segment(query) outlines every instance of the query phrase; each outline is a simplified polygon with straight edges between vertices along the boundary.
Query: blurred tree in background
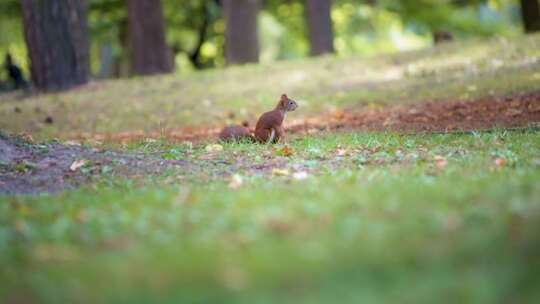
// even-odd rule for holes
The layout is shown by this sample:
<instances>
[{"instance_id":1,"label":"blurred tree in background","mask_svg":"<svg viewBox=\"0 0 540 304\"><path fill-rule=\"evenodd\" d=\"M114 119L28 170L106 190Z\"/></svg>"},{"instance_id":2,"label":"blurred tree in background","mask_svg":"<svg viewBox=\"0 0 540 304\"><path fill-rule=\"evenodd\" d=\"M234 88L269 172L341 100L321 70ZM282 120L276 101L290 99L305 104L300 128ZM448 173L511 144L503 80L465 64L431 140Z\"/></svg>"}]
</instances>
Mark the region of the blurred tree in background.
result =
<instances>
[{"instance_id":1,"label":"blurred tree in background","mask_svg":"<svg viewBox=\"0 0 540 304\"><path fill-rule=\"evenodd\" d=\"M128 18L128 33L130 44L131 70L134 74L141 75L148 75L171 72L173 69L173 56L165 40L164 24L161 0L127 0Z\"/></svg>"},{"instance_id":2,"label":"blurred tree in background","mask_svg":"<svg viewBox=\"0 0 540 304\"><path fill-rule=\"evenodd\" d=\"M313 55L319 55L334 52L333 42L334 38L333 34L331 16L331 0L306 0L305 4L306 16L308 24L311 53Z\"/></svg>"},{"instance_id":3,"label":"blurred tree in background","mask_svg":"<svg viewBox=\"0 0 540 304\"><path fill-rule=\"evenodd\" d=\"M538 31L538 0L310 0L163 0L144 1L144 8L135 0L87 0L89 5L88 22L90 33L90 59L92 75L100 78L129 76L133 73L148 74L167 72L175 65L180 73L188 73L192 70L224 66L228 63L263 62L300 58L334 51L339 56L358 54L365 55L415 49L430 46L437 35L452 37L458 40L477 37L504 36L519 34L523 28L528 32ZM20 0L2 0L0 4L0 55L10 50L16 63L20 64L27 73L30 66L22 29L22 14ZM144 17L139 13L144 10Z\"/></svg>"},{"instance_id":4,"label":"blurred tree in background","mask_svg":"<svg viewBox=\"0 0 540 304\"><path fill-rule=\"evenodd\" d=\"M228 64L246 63L253 62L258 62L259 58L258 18L258 14L260 7L260 0L222 0L226 24L225 35L225 57Z\"/></svg>"},{"instance_id":5,"label":"blurred tree in background","mask_svg":"<svg viewBox=\"0 0 540 304\"><path fill-rule=\"evenodd\" d=\"M521 0L521 8L522 16L524 27L525 32L533 32L540 31L540 6L538 0Z\"/></svg>"},{"instance_id":6,"label":"blurred tree in background","mask_svg":"<svg viewBox=\"0 0 540 304\"><path fill-rule=\"evenodd\" d=\"M37 88L44 90L61 90L86 83L89 75L89 41L87 25L87 10L86 1L71 0L42 1L38 0L21 0L25 39L31 63L30 67L32 81Z\"/></svg>"}]
</instances>

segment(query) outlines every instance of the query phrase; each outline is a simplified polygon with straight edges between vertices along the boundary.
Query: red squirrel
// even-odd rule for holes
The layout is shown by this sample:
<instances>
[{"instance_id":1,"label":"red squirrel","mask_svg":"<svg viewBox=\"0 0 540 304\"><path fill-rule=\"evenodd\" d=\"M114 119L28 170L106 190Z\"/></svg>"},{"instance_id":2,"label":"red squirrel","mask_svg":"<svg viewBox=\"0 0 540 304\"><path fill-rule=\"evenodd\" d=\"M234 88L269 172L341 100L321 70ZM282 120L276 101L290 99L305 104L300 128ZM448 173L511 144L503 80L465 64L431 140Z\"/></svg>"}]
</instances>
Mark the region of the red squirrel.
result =
<instances>
[{"instance_id":1,"label":"red squirrel","mask_svg":"<svg viewBox=\"0 0 540 304\"><path fill-rule=\"evenodd\" d=\"M254 134L257 141L264 143L277 143L279 140L284 138L283 121L287 112L295 111L298 106L294 100L288 98L287 94L283 94L274 110L262 114L257 123Z\"/></svg>"},{"instance_id":2,"label":"red squirrel","mask_svg":"<svg viewBox=\"0 0 540 304\"><path fill-rule=\"evenodd\" d=\"M223 141L238 141L244 139L254 142L269 143L277 143L279 140L284 138L283 121L287 112L294 111L298 106L294 100L288 98L286 94L283 94L274 110L262 114L258 120L256 126L254 133L249 129L247 121L240 125L231 125L224 128L219 135L219 139Z\"/></svg>"},{"instance_id":3,"label":"red squirrel","mask_svg":"<svg viewBox=\"0 0 540 304\"><path fill-rule=\"evenodd\" d=\"M219 139L223 141L239 141L243 139L247 139L251 141L256 141L252 134L252 132L249 128L249 125L247 121L243 121L242 125L231 125L226 127L221 131L219 135Z\"/></svg>"}]
</instances>

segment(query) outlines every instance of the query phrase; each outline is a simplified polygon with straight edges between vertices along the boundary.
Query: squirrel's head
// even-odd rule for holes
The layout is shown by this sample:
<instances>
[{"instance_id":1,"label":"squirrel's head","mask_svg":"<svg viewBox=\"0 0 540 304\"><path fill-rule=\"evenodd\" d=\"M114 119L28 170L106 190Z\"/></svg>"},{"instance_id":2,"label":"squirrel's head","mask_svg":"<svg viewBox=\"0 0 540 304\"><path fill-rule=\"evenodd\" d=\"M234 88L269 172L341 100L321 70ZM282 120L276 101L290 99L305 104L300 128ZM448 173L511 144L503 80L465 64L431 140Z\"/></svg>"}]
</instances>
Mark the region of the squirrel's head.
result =
<instances>
[{"instance_id":1,"label":"squirrel's head","mask_svg":"<svg viewBox=\"0 0 540 304\"><path fill-rule=\"evenodd\" d=\"M279 103L278 104L278 108L285 110L286 112L295 111L298 106L298 104L293 100L289 98L288 97L286 94L283 94L280 99Z\"/></svg>"}]
</instances>

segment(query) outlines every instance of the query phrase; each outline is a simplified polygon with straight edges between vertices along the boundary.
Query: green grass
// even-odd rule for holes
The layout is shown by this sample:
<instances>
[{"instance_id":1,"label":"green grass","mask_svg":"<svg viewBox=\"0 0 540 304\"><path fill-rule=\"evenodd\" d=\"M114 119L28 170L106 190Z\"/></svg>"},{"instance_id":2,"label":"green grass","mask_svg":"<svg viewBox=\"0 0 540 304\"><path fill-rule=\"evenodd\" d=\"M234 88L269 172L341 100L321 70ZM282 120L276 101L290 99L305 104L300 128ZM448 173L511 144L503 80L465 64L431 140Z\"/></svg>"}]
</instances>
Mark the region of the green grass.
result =
<instances>
[{"instance_id":1,"label":"green grass","mask_svg":"<svg viewBox=\"0 0 540 304\"><path fill-rule=\"evenodd\" d=\"M104 143L100 148L141 152L189 162L190 167L171 169L162 175L128 179L106 171L85 187L52 195L0 197L0 303L194 303L536 303L540 297L540 233L540 130L530 129L519 131L499 130L458 134L328 133L288 138L292 156L279 156L283 145L223 144L223 151L207 152L205 145L148 140L124 144ZM450 44L437 48L374 58L323 58L278 63L271 66L248 66L202 72L187 76L172 75L99 82L66 93L39 95L21 99L17 93L0 96L0 129L11 132L25 131L38 140L67 139L78 133L103 133L141 130L150 131L191 126L221 125L233 121L251 118L272 106L276 97L285 92L300 101L300 108L287 119L307 117L337 108L348 110L442 99L462 99L540 90L540 35L524 37ZM54 118L52 126L42 123L48 114ZM238 183L233 188L229 183L235 174ZM306 179L298 179L298 172L306 173Z\"/></svg>"},{"instance_id":2,"label":"green grass","mask_svg":"<svg viewBox=\"0 0 540 304\"><path fill-rule=\"evenodd\" d=\"M254 121L261 112L273 107L280 95L285 92L300 102L300 110L291 115L291 119L304 117L341 107L358 109L366 105L381 105L420 102L435 99L451 99L470 98L491 94L505 94L539 89L540 77L540 35L530 35L525 37L461 42L424 50L369 58L349 57L344 58L328 57L276 63L271 65L252 65L207 71L184 76L171 75L110 81L99 81L67 93L40 95L22 99L16 94L0 96L0 128L9 131L30 133L37 139L47 139L53 137L64 139L81 134L105 133L142 130L159 132L164 129L172 129L189 126L221 126L228 122L246 119ZM43 122L48 115L54 118L54 124L50 125ZM20 113L14 113L15 106L21 109ZM229 119L229 113L235 113L235 118Z\"/></svg>"},{"instance_id":3,"label":"green grass","mask_svg":"<svg viewBox=\"0 0 540 304\"><path fill-rule=\"evenodd\" d=\"M268 173L254 174L241 170L236 172L246 178L237 190L227 188L227 180L211 174L222 170L207 162L208 180L167 181L166 177L138 185L128 181L118 181L112 186L106 182L87 188L49 196L0 198L0 294L26 296L47 303L94 303L98 302L159 303L316 303L401 302L488 303L501 302L532 303L538 299L540 237L537 233L540 213L540 132L536 130L512 132L502 130L489 133L438 135L359 134L351 133L291 139L290 146L296 153L279 164L293 172L299 163L311 162L310 176L303 180ZM277 159L266 146L226 145L218 158L243 157L256 164L258 154L270 153L267 157ZM204 147L176 146L182 159L195 159L205 153ZM175 147L156 143L152 147L142 142L135 150L166 151ZM437 168L435 156L443 156L448 164ZM504 158L507 162L501 167L494 163L495 158ZM339 156L335 149L351 151L347 156Z\"/></svg>"}]
</instances>

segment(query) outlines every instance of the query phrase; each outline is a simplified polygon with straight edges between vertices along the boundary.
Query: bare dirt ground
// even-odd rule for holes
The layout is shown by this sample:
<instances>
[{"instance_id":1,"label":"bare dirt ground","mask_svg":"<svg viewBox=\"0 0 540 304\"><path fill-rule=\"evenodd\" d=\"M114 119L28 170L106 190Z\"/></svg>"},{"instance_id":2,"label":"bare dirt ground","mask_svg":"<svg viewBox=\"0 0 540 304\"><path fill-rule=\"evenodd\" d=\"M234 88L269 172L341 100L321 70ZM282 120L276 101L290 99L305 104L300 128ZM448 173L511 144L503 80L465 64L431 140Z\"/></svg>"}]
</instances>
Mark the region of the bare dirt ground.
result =
<instances>
[{"instance_id":1,"label":"bare dirt ground","mask_svg":"<svg viewBox=\"0 0 540 304\"><path fill-rule=\"evenodd\" d=\"M435 101L427 103L376 108L366 108L355 111L338 110L321 116L290 121L287 127L288 133L298 136L325 131L356 130L361 131L391 131L411 133L416 132L453 132L477 130L487 130L495 128L517 128L538 126L540 122L540 91L501 97L490 96L470 101ZM171 167L179 172L193 170L196 165L185 161L166 160L157 155L153 156L131 153L108 151L76 145L50 144L42 145L29 143L19 138L0 135L0 194L33 194L47 192L55 192L87 183L94 177L101 174L126 177L158 175ZM190 129L168 130L164 135L168 141L214 141L220 128ZM127 132L118 134L81 136L77 139L88 139L121 142L161 136L164 134L148 134L140 132ZM262 172L267 167L274 167L269 159L268 166L254 167L249 169ZM84 165L73 170L72 166L75 161L84 161Z\"/></svg>"},{"instance_id":2,"label":"bare dirt ground","mask_svg":"<svg viewBox=\"0 0 540 304\"><path fill-rule=\"evenodd\" d=\"M19 138L4 136L0 134L0 194L32 194L54 192L74 187L88 182L94 177L101 174L128 177L158 174L169 168L185 168L187 162L166 160L160 158L138 154L133 154L102 150L74 145L50 144L41 145L28 143Z\"/></svg>"},{"instance_id":3,"label":"bare dirt ground","mask_svg":"<svg viewBox=\"0 0 540 304\"><path fill-rule=\"evenodd\" d=\"M449 132L479 130L487 130L497 128L518 128L536 126L540 123L540 90L501 97L489 96L473 100L440 100L424 103L373 108L368 106L360 109L349 109L337 110L314 117L295 119L286 121L286 130L288 134L310 134L322 131L350 130L365 131L389 131L409 133L422 132ZM223 126L215 126L208 128L183 128L166 130L162 133L156 132L126 132L110 134L79 134L72 137L77 140L93 140L109 142L127 142L149 138L159 138L163 136L168 140L174 142L215 140Z\"/></svg>"},{"instance_id":4,"label":"bare dirt ground","mask_svg":"<svg viewBox=\"0 0 540 304\"><path fill-rule=\"evenodd\" d=\"M377 131L416 132L444 132L482 130L497 128L514 128L534 126L540 122L540 91L536 92L519 94L503 97L496 97L490 96L470 101L436 101L414 105L404 105L373 109L367 109L359 111L336 111L325 118L320 117L292 123L289 127L290 133L314 132L318 130L332 130L345 129Z\"/></svg>"}]
</instances>

